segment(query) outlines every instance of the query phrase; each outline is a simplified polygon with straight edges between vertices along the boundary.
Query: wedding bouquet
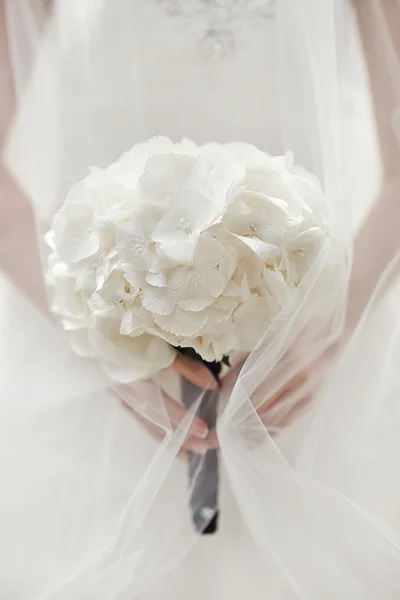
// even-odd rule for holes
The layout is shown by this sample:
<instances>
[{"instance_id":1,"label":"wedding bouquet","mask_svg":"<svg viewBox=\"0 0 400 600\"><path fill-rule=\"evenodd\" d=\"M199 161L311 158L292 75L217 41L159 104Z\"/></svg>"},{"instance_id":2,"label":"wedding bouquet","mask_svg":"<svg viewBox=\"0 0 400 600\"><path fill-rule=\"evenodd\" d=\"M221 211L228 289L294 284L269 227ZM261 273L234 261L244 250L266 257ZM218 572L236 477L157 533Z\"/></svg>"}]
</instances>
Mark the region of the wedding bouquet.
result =
<instances>
[{"instance_id":1,"label":"wedding bouquet","mask_svg":"<svg viewBox=\"0 0 400 600\"><path fill-rule=\"evenodd\" d=\"M292 155L272 157L247 144L207 144L199 147L187 139L175 145L167 138L154 138L147 143L137 145L106 169L93 169L87 177L71 189L64 204L55 217L46 241L51 249L47 279L53 290L52 310L58 315L76 353L99 360L104 370L112 380L126 384L154 376L174 362L177 352L187 352L205 363L216 377L233 351L250 352L282 309L296 300L296 293L308 270L331 237L324 196L318 178L294 164ZM189 455L189 466L192 516L198 532L215 532L218 510L218 459L216 450L209 450L205 456ZM211 429L216 426L218 391L203 391L184 379L182 385L182 402L188 409L201 400L197 413Z\"/></svg>"},{"instance_id":2,"label":"wedding bouquet","mask_svg":"<svg viewBox=\"0 0 400 600\"><path fill-rule=\"evenodd\" d=\"M248 144L206 144L198 147L188 139L176 144L165 138L156 138L134 147L106 169L92 169L89 175L71 189L46 238L50 249L47 281L53 289L52 309L60 318L74 351L81 356L99 359L104 371L116 382L131 382L151 377L172 364L179 349L190 349L207 362L220 362L234 351L251 351L283 306L293 298L300 283L330 235L323 193L318 178L293 163L292 155L272 157Z\"/></svg>"}]
</instances>

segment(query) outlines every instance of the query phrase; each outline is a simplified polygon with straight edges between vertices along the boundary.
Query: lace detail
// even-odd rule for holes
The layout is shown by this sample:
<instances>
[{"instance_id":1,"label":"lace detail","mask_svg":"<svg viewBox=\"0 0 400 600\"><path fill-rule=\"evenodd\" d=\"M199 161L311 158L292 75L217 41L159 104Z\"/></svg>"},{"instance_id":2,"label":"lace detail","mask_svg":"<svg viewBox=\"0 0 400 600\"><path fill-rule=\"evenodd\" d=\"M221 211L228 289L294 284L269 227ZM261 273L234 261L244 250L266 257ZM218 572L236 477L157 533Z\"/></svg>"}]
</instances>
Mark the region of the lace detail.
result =
<instances>
[{"instance_id":1,"label":"lace detail","mask_svg":"<svg viewBox=\"0 0 400 600\"><path fill-rule=\"evenodd\" d=\"M159 3L170 16L184 18L199 34L199 43L206 54L210 57L219 58L231 53L235 48L238 40L243 38L254 27L254 20L267 20L275 15L277 0L158 0Z\"/></svg>"}]
</instances>

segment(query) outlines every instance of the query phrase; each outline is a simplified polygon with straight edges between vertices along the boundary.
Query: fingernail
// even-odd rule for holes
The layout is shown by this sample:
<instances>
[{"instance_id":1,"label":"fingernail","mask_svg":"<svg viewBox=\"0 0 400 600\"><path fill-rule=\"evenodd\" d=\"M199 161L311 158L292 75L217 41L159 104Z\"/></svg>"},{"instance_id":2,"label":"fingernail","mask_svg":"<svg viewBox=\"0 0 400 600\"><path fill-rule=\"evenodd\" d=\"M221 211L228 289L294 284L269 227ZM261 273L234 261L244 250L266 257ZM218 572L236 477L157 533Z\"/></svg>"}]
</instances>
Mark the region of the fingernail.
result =
<instances>
[{"instance_id":1,"label":"fingernail","mask_svg":"<svg viewBox=\"0 0 400 600\"><path fill-rule=\"evenodd\" d=\"M191 442L190 446L190 450L194 453L200 455L205 455L209 449L209 447L207 443L206 442L198 441L195 440Z\"/></svg>"},{"instance_id":2,"label":"fingernail","mask_svg":"<svg viewBox=\"0 0 400 600\"><path fill-rule=\"evenodd\" d=\"M214 390L218 388L219 387L219 383L215 378L214 376L210 375L209 374L207 385L208 388Z\"/></svg>"},{"instance_id":3,"label":"fingernail","mask_svg":"<svg viewBox=\"0 0 400 600\"><path fill-rule=\"evenodd\" d=\"M203 439L206 439L209 433L209 430L207 426L204 422L200 420L195 420L191 428L191 432L193 436Z\"/></svg>"},{"instance_id":4,"label":"fingernail","mask_svg":"<svg viewBox=\"0 0 400 600\"><path fill-rule=\"evenodd\" d=\"M213 379L209 385L208 387L213 390L217 390L215 389L219 388L219 386L218 382L214 379Z\"/></svg>"}]
</instances>

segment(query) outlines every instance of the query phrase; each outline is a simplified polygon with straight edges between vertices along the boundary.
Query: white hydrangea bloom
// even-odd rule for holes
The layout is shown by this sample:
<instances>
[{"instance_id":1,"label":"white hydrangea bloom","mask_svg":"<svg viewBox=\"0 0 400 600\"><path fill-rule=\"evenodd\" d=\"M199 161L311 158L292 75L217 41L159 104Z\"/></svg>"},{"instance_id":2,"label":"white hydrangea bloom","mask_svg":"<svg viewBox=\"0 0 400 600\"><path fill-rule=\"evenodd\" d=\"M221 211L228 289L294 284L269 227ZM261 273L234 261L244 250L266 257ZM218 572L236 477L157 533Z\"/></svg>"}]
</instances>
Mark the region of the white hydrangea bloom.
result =
<instances>
[{"instance_id":1,"label":"white hydrangea bloom","mask_svg":"<svg viewBox=\"0 0 400 600\"><path fill-rule=\"evenodd\" d=\"M176 144L165 138L156 138L136 146L105 170L93 169L86 179L73 187L46 237L51 250L47 280L53 291L52 309L60 318L75 351L82 356L97 357L111 378L124 383L146 378L171 365L176 355L176 348L192 348L206 361L219 361L234 350L251 351L264 332L288 301L295 297L296 291L321 250L331 242L325 199L318 178L294 164L292 154L273 158L248 144L208 144L198 147L188 139Z\"/></svg>"}]
</instances>

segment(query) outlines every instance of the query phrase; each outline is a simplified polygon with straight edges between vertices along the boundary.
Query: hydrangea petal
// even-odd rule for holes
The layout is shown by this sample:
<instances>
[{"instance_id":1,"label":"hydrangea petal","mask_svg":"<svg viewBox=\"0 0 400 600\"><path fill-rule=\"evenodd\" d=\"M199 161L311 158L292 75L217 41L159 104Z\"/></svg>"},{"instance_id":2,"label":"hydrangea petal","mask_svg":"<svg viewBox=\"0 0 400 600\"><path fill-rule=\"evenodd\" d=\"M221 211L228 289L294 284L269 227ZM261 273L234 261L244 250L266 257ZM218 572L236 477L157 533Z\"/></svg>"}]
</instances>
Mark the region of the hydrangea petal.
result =
<instances>
[{"instance_id":1,"label":"hydrangea petal","mask_svg":"<svg viewBox=\"0 0 400 600\"><path fill-rule=\"evenodd\" d=\"M241 236L237 234L231 233L232 236L246 246L260 258L262 262L266 264L271 265L275 264L281 258L282 254L281 250L277 245L264 242L264 241L256 237L249 237Z\"/></svg>"},{"instance_id":2,"label":"hydrangea petal","mask_svg":"<svg viewBox=\"0 0 400 600\"><path fill-rule=\"evenodd\" d=\"M91 346L89 341L88 328L84 327L85 328L80 328L70 329L67 333L69 342L73 351L79 356L83 358L94 358L96 355L96 353Z\"/></svg>"},{"instance_id":3,"label":"hydrangea petal","mask_svg":"<svg viewBox=\"0 0 400 600\"><path fill-rule=\"evenodd\" d=\"M163 329L177 336L190 337L195 336L199 332L206 322L208 318L208 314L206 311L196 312L192 312L186 311L176 308L172 314L168 315L163 315L155 314L154 317L155 322Z\"/></svg>"},{"instance_id":4,"label":"hydrangea petal","mask_svg":"<svg viewBox=\"0 0 400 600\"><path fill-rule=\"evenodd\" d=\"M161 219L152 234L152 240L161 243L165 243L178 241L178 236L193 234L197 234L210 223L215 213L215 208L211 202L201 194L192 190L183 190L174 194L171 199L170 208Z\"/></svg>"},{"instance_id":5,"label":"hydrangea petal","mask_svg":"<svg viewBox=\"0 0 400 600\"><path fill-rule=\"evenodd\" d=\"M154 314L166 316L170 315L176 307L177 299L170 293L166 293L164 288L149 287L143 290L141 297L142 304L144 308Z\"/></svg>"},{"instance_id":6,"label":"hydrangea petal","mask_svg":"<svg viewBox=\"0 0 400 600\"><path fill-rule=\"evenodd\" d=\"M157 259L157 255L155 249L152 245L151 241L140 233L133 231L128 227L119 228L117 235L117 249L122 268L129 270L144 270L148 269L154 264Z\"/></svg>"},{"instance_id":7,"label":"hydrangea petal","mask_svg":"<svg viewBox=\"0 0 400 600\"><path fill-rule=\"evenodd\" d=\"M91 208L84 204L74 204L76 205L65 206L55 218L53 223L54 235L53 239L57 249L58 254L69 264L74 264L94 255L99 250L100 244L100 240L98 232L92 229L93 224L94 214Z\"/></svg>"},{"instance_id":8,"label":"hydrangea petal","mask_svg":"<svg viewBox=\"0 0 400 600\"><path fill-rule=\"evenodd\" d=\"M167 199L176 191L186 187L191 173L196 168L196 159L189 156L177 154L158 154L149 158L142 176L140 177L139 184L140 192L144 198L154 201L162 201Z\"/></svg>"},{"instance_id":9,"label":"hydrangea petal","mask_svg":"<svg viewBox=\"0 0 400 600\"><path fill-rule=\"evenodd\" d=\"M136 337L125 336L120 334L118 321L111 319L96 319L89 331L89 338L90 344L95 353L103 359L103 365L105 370L113 379L122 383L127 383L150 377L159 371L171 365L176 356L174 349L165 342L158 340L157 345L158 352L154 352L154 338L146 334Z\"/></svg>"}]
</instances>

